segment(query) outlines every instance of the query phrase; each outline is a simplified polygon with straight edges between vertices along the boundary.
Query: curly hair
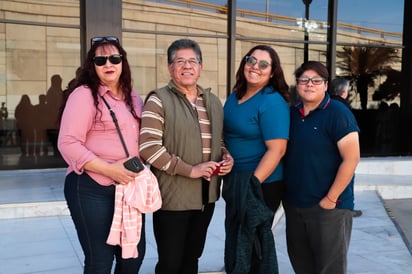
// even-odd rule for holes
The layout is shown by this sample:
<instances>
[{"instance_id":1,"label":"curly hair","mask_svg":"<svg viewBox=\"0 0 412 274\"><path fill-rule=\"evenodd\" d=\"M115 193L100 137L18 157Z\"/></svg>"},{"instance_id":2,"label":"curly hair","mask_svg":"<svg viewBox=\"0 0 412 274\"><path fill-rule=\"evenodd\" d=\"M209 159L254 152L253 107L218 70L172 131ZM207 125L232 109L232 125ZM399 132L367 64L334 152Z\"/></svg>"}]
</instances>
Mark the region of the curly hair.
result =
<instances>
[{"instance_id":1,"label":"curly hair","mask_svg":"<svg viewBox=\"0 0 412 274\"><path fill-rule=\"evenodd\" d=\"M255 50L260 50L268 52L272 61L271 66L271 76L272 76L269 80L269 84L273 89L273 91L278 91L285 100L286 102L290 102L290 96L289 87L285 79L283 70L280 63L280 59L276 51L272 47L265 45L257 45L249 50L242 59L236 74L236 82L233 88L233 91L238 99L242 98L245 95L247 87L247 81L244 74L244 68L246 64L246 57L252 54Z\"/></svg>"},{"instance_id":2,"label":"curly hair","mask_svg":"<svg viewBox=\"0 0 412 274\"><path fill-rule=\"evenodd\" d=\"M101 82L96 72L94 63L93 62L93 57L95 57L95 53L98 48L103 47L115 46L118 50L120 55L122 55L122 72L120 76L119 83L120 89L125 99L125 102L131 113L136 120L140 120L139 119L133 107L133 103L131 94L132 88L131 70L127 58L127 54L118 41L104 40L100 42L93 43L87 54L87 56L82 66L76 73L76 78L71 81L63 94L63 102L60 111L59 120L60 122L64 108L71 93L78 87L83 85L88 86L91 91L94 100L94 104L97 110L99 102L98 99L98 89L101 83Z\"/></svg>"}]
</instances>

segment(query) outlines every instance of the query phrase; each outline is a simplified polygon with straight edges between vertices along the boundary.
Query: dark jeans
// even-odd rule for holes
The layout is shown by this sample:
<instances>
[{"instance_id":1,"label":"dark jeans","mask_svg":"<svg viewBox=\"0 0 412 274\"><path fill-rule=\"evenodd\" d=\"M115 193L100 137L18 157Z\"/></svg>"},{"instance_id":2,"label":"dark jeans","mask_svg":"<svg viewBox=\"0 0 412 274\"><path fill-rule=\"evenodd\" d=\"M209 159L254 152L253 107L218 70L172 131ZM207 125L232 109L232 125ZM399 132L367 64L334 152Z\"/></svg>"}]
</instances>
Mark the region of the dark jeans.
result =
<instances>
[{"instance_id":1,"label":"dark jeans","mask_svg":"<svg viewBox=\"0 0 412 274\"><path fill-rule=\"evenodd\" d=\"M347 256L351 234L352 226L352 214L350 209L335 209L327 210L322 208L318 205L310 208L295 208L284 204L286 215L286 234L288 254L294 270L298 274L345 274L347 271Z\"/></svg>"},{"instance_id":2,"label":"dark jeans","mask_svg":"<svg viewBox=\"0 0 412 274\"><path fill-rule=\"evenodd\" d=\"M204 211L199 210L181 211L169 211L159 210L153 214L153 221L154 233L157 245L158 255L158 261L156 267L156 274L198 274L198 261L203 251L205 243L207 231L209 225L214 211L215 205L213 202L205 206Z\"/></svg>"},{"instance_id":3,"label":"dark jeans","mask_svg":"<svg viewBox=\"0 0 412 274\"><path fill-rule=\"evenodd\" d=\"M118 246L107 245L106 241L109 234L114 212L114 208L115 186L101 186L85 173L78 175L73 172L66 176L64 191L65 196L85 257L84 274L110 274L112 268L114 257L116 258L115 274L137 274L140 268L145 252L145 243L144 214L142 220L143 221L141 239L138 245L138 258L124 259L121 258L121 248Z\"/></svg>"}]
</instances>

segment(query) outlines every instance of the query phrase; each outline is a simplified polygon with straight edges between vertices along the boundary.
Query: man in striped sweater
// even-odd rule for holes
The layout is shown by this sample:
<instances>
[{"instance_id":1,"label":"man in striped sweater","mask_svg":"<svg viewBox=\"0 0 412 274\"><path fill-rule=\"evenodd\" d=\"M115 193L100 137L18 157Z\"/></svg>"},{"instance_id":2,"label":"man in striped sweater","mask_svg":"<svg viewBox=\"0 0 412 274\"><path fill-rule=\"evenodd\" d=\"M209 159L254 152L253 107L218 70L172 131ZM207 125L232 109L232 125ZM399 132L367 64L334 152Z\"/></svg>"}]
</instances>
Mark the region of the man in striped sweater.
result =
<instances>
[{"instance_id":1,"label":"man in striped sweater","mask_svg":"<svg viewBox=\"0 0 412 274\"><path fill-rule=\"evenodd\" d=\"M151 167L158 180L162 198L162 208L153 214L154 233L157 245L158 257L155 274L198 274L198 260L202 254L206 238L206 233L214 211L215 201L220 197L220 177L230 172L233 165L233 159L225 148L222 141L223 119L223 107L218 97L211 93L210 89L205 89L197 84L202 68L202 54L199 46L195 41L187 39L181 39L173 42L168 49L168 68L171 78L170 82L165 86L149 93L143 110L140 138L140 155ZM217 174L213 175L218 168Z\"/></svg>"}]
</instances>

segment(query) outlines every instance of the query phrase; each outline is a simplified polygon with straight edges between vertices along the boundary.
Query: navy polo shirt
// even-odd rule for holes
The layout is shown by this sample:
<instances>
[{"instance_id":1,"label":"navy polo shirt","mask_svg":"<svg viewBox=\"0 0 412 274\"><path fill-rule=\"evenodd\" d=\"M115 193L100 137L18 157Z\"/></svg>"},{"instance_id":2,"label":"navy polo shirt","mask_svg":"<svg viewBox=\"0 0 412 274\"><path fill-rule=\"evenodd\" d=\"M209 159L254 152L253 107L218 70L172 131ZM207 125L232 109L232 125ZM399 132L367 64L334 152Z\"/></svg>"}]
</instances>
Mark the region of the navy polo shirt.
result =
<instances>
[{"instance_id":1,"label":"navy polo shirt","mask_svg":"<svg viewBox=\"0 0 412 274\"><path fill-rule=\"evenodd\" d=\"M334 181L338 168L342 161L338 150L337 143L340 139L350 133L355 131L360 132L355 118L351 111L342 103L336 100L331 100L326 92L325 97L319 106L304 117L301 103L291 107L291 117L290 136L285 161L286 198L288 203L292 206L303 208L311 207L319 203L322 198L325 197ZM336 208L344 208L353 209L354 204L353 185L353 177L350 183L339 198L340 202Z\"/></svg>"}]
</instances>

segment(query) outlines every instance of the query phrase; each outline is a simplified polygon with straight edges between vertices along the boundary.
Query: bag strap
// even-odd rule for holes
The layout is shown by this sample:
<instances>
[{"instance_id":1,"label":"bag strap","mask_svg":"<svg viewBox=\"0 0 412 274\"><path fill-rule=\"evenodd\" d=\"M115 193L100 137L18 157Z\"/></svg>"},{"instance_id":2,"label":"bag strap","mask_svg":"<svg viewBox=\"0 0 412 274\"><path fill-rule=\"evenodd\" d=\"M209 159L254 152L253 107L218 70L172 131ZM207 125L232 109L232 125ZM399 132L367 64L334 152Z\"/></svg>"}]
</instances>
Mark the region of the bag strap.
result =
<instances>
[{"instance_id":1,"label":"bag strap","mask_svg":"<svg viewBox=\"0 0 412 274\"><path fill-rule=\"evenodd\" d=\"M116 118L115 114L106 100L103 96L100 96L104 102L108 109L113 121L115 125L119 136L126 154L127 158L129 158L129 153L126 146L124 139L122 135L119 127L117 118Z\"/></svg>"}]
</instances>

